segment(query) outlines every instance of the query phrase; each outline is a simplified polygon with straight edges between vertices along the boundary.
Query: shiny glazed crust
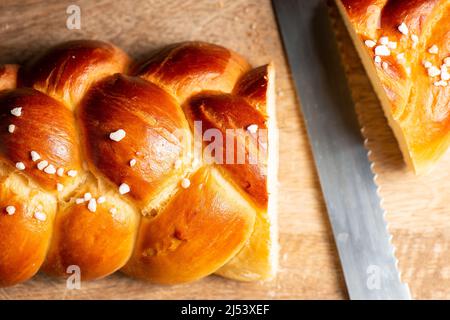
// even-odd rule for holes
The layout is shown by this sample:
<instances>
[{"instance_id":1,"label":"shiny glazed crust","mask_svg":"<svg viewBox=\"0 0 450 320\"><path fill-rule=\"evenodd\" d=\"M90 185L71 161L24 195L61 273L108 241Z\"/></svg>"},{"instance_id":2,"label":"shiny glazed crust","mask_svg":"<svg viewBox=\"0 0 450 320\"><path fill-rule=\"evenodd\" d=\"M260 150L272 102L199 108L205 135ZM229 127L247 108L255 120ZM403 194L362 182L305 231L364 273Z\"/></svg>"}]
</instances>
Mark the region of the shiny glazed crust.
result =
<instances>
[{"instance_id":1,"label":"shiny glazed crust","mask_svg":"<svg viewBox=\"0 0 450 320\"><path fill-rule=\"evenodd\" d=\"M448 74L450 67L450 35L450 2L445 0L336 0L338 6L379 97L386 115L398 141L406 162L416 173L428 172L447 150L450 143L450 78Z\"/></svg>"},{"instance_id":2,"label":"shiny glazed crust","mask_svg":"<svg viewBox=\"0 0 450 320\"><path fill-rule=\"evenodd\" d=\"M268 161L270 147L277 142L255 134L274 127L273 98L274 67L268 65L252 69L242 57L221 46L200 42L188 42L175 44L158 51L141 63L133 64L123 51L111 44L99 41L80 40L65 43L52 48L19 72L19 65L0 66L0 286L9 286L25 281L41 270L51 275L65 277L72 265L79 266L83 280L102 278L120 269L131 276L159 283L171 284L192 281L216 272L230 278L242 280L259 280L273 278L276 268L276 233L275 208L271 195L276 193L273 187L268 186L268 168L273 172L270 180L276 178L276 167ZM242 145L246 161L260 149L261 156L253 163L238 164L207 162L195 152L195 124L198 120L204 125L199 135L211 128L223 133L228 129L242 129L246 133L247 140L236 139L234 145L216 149L216 156ZM248 126L257 125L257 132L249 132ZM117 139L119 130L125 134Z\"/></svg>"}]
</instances>

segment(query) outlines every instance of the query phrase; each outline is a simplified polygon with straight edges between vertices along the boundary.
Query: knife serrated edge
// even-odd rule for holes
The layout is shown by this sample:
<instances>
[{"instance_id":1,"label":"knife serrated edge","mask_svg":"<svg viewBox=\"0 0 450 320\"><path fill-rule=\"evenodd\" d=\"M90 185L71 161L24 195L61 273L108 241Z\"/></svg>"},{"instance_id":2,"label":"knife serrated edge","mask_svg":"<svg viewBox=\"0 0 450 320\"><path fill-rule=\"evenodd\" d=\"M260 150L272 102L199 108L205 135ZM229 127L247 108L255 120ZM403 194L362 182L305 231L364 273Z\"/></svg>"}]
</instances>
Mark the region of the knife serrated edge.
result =
<instances>
[{"instance_id":1,"label":"knife serrated edge","mask_svg":"<svg viewBox=\"0 0 450 320\"><path fill-rule=\"evenodd\" d=\"M367 151L367 155L373 177L374 182L377 188L376 192L378 196L383 214L383 220L384 226L389 235L389 242L392 252L391 252L397 272L399 282L405 285L410 292L409 284L402 279L402 272L399 266L399 261L396 255L396 248L393 242L393 235L390 231L390 225L387 218L388 213L384 206L384 198L382 195L382 188L379 182L377 181L379 176L375 168L377 166L372 154L373 153L369 145L369 139L367 135L359 109L355 104L355 109L358 121L361 127L360 131L364 139L364 147ZM350 71L350 65L347 63L348 59L346 52L343 47L345 46L343 38L349 37L348 32L340 19L341 19L339 12L334 1L327 1L327 6L331 24L335 33L336 42L338 47L338 51L341 58L345 73L346 78L349 80L348 75ZM351 95L353 100L356 101L355 90L350 81L348 81ZM344 41L352 44L352 50L356 51L350 39Z\"/></svg>"},{"instance_id":2,"label":"knife serrated edge","mask_svg":"<svg viewBox=\"0 0 450 320\"><path fill-rule=\"evenodd\" d=\"M354 109L344 109L342 114L337 108L354 105L342 65L339 59L335 38L332 31L324 0L313 0L306 2L294 0L273 1L275 11L297 89L300 93L300 99L304 104L302 110L306 115L305 121L321 183L348 289L352 299L410 299L408 287L400 281L390 241L390 235L387 230L374 177L361 133L356 134L355 130L361 130ZM350 147L348 156L344 155L333 141L333 134L342 134L341 146ZM339 197L339 179L344 182L344 192L355 201L353 207L345 198ZM382 270L387 287L374 287L369 281L379 281ZM332 85L331 93L322 98L317 96L318 89L326 90ZM343 161L356 162L355 177ZM355 240L361 236L360 229L369 233L367 237L363 237L361 247ZM331 160L334 156L330 151L336 152L337 167ZM301 66L299 61L309 61L314 63ZM331 71L331 80L340 81L333 85L327 75ZM362 198L355 198L349 192L356 192ZM364 189L359 192L355 187L360 183ZM327 51L331 51L330 60L325 60ZM329 110L318 110L321 104ZM325 125L329 127L322 131L318 128ZM355 209L363 210L361 217ZM372 221L377 229L371 230ZM321 72L314 73L318 66ZM316 31L325 33L321 37ZM310 77L304 75L308 72L312 73ZM322 138L323 145L316 140ZM338 167L345 170L335 172ZM351 233L352 239L346 241ZM312 127L307 119L314 123ZM383 266L387 269L375 269Z\"/></svg>"}]
</instances>

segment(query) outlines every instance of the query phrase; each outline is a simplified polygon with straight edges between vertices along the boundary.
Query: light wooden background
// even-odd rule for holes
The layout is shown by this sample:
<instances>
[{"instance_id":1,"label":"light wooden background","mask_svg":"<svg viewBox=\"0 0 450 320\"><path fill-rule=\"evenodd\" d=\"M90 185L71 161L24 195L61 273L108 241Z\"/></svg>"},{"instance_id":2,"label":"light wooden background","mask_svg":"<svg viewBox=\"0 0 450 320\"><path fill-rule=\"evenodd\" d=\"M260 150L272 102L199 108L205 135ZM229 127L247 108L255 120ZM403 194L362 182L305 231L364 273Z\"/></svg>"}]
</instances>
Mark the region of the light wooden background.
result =
<instances>
[{"instance_id":1,"label":"light wooden background","mask_svg":"<svg viewBox=\"0 0 450 320\"><path fill-rule=\"evenodd\" d=\"M48 46L70 39L89 38L108 40L123 48L132 56L138 58L158 47L177 41L198 39L222 44L242 54L255 66L274 60L277 70L277 103L280 134L280 194L279 209L281 254L279 275L274 281L263 283L240 283L213 276L191 284L172 286L158 286L130 279L120 273L99 281L82 283L82 290L66 290L65 282L39 275L31 281L8 289L0 289L0 299L74 299L184 299L208 298L212 299L346 299L347 294L308 142L278 33L271 5L268 0L249 0L219 1L215 0L105 1L48 1L40 0L18 1L2 0L0 4L0 63L25 61ZM450 298L450 154L446 157L429 176L417 177L405 169L395 141L385 121L380 107L348 39L342 36L349 76L361 121L368 139L386 209L404 280L409 282L414 298ZM65 26L67 16L65 11L69 4L78 4L82 9L81 31L68 30Z\"/></svg>"}]
</instances>

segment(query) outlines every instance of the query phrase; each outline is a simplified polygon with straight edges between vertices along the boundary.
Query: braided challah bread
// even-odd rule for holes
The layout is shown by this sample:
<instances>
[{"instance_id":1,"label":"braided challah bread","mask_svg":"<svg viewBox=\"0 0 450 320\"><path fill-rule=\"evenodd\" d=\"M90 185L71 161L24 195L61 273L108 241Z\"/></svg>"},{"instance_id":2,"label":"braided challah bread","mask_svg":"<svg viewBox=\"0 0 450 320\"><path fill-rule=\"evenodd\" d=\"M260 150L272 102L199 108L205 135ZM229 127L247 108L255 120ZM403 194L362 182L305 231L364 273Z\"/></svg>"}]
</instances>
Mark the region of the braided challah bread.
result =
<instances>
[{"instance_id":1,"label":"braided challah bread","mask_svg":"<svg viewBox=\"0 0 450 320\"><path fill-rule=\"evenodd\" d=\"M159 283L179 283L195 280L213 273L237 280L257 280L271 278L276 273L277 255L276 205L277 140L274 104L274 71L271 64L254 69L239 55L220 46L201 42L179 43L160 50L143 63L131 64L128 56L114 45L98 41L79 40L65 43L50 50L24 68L5 64L0 72L0 286L8 286L27 280L40 270L55 276L67 276L68 267L78 266L83 280L105 277L119 269L129 275ZM210 150L212 141L219 139L218 133L225 135L223 143ZM228 130L240 130L244 133L228 139ZM209 159L202 156L211 150Z\"/></svg>"},{"instance_id":2,"label":"braided challah bread","mask_svg":"<svg viewBox=\"0 0 450 320\"><path fill-rule=\"evenodd\" d=\"M448 148L450 143L450 58L450 1L446 0L336 0L338 6L380 100L389 123L398 141L406 163L417 173L427 172Z\"/></svg>"}]
</instances>

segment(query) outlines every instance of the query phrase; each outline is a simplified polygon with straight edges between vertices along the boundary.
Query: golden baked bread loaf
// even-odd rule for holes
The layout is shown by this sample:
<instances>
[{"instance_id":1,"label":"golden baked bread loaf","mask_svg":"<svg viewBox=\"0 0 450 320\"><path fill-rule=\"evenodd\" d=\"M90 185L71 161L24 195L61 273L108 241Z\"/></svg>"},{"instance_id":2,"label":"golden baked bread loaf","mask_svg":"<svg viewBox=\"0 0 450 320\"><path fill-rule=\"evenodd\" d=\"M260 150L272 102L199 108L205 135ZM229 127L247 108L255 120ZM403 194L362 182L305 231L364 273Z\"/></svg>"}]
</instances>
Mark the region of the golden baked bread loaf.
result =
<instances>
[{"instance_id":1,"label":"golden baked bread loaf","mask_svg":"<svg viewBox=\"0 0 450 320\"><path fill-rule=\"evenodd\" d=\"M16 65L6 65L0 68L0 286L10 286L29 279L40 270L55 276L68 276L68 267L79 266L82 280L104 277L120 269L131 276L159 283L178 283L192 281L214 273L237 280L263 280L275 276L277 260L276 199L277 145L274 92L274 70L271 64L254 69L239 55L221 46L200 42L178 43L158 51L145 61L133 64L123 51L111 44L98 41L81 40L68 42L52 48L22 70ZM228 139L228 129L242 133L211 150L211 132L221 134ZM245 161L238 162L239 148ZM208 159L203 156L206 150L212 151Z\"/></svg>"},{"instance_id":2,"label":"golden baked bread loaf","mask_svg":"<svg viewBox=\"0 0 450 320\"><path fill-rule=\"evenodd\" d=\"M381 102L385 113L401 148L406 163L417 173L427 172L446 151L450 143L450 23L450 1L446 0L335 0Z\"/></svg>"}]
</instances>

